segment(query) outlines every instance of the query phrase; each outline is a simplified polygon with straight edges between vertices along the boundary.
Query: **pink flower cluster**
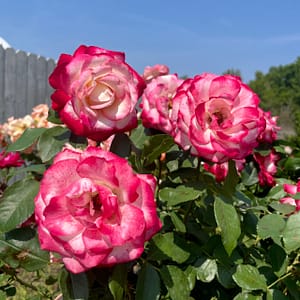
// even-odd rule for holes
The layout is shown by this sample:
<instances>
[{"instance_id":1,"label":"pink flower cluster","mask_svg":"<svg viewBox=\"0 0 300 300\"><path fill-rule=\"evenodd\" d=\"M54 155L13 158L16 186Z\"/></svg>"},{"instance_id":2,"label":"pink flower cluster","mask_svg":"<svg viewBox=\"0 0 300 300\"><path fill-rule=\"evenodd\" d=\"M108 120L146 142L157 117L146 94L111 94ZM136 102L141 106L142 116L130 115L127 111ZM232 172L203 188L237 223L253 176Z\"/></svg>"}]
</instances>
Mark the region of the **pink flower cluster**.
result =
<instances>
[{"instance_id":1,"label":"pink flower cluster","mask_svg":"<svg viewBox=\"0 0 300 300\"><path fill-rule=\"evenodd\" d=\"M258 144L258 139L265 129L266 121L263 113L259 106L259 97L253 92L237 77L229 75L219 76L213 74L205 73L191 79L181 80L175 75L160 75L150 81L145 90L141 104L142 112L141 116L144 126L158 129L173 136L176 143L185 150L189 150L193 155L201 157L211 162L222 163L232 159L242 159L249 155Z\"/></svg>"},{"instance_id":2,"label":"pink flower cluster","mask_svg":"<svg viewBox=\"0 0 300 300\"><path fill-rule=\"evenodd\" d=\"M185 150L210 162L219 164L213 170L219 174L217 179L221 180L226 174L228 160L233 159L240 163L248 156L259 143L259 139L268 141L274 138L274 120L260 109L258 96L237 77L229 75L219 76L207 73L184 80L179 78L176 74L169 74L168 66L160 65L146 67L142 77L126 63L124 53L91 46L82 45L72 55L62 54L55 69L48 80L55 90L52 96L52 108L57 111L61 119L74 134L88 138L90 146L85 150L66 148L55 157L53 164L45 173L41 183L40 191L35 200L35 213L42 248L59 253L68 269L75 273L97 266L107 266L135 259L140 256L144 248L144 242L150 239L161 227L161 222L157 216L154 195L157 180L151 175L136 174L126 160L110 152L96 147L94 141L109 145L114 134L129 131L137 126L137 101L141 97L141 119L144 126L157 129L172 136L177 144ZM269 132L264 134L266 124L269 119Z\"/></svg>"}]
</instances>

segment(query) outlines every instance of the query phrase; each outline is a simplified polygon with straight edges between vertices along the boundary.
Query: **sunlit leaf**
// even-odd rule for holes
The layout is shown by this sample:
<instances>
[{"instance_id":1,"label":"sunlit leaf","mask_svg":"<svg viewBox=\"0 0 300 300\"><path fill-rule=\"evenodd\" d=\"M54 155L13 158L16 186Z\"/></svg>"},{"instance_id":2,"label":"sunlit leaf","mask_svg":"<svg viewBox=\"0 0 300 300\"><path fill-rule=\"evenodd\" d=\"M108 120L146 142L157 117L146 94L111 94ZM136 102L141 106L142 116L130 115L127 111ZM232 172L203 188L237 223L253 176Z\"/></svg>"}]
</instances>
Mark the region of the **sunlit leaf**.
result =
<instances>
[{"instance_id":1,"label":"sunlit leaf","mask_svg":"<svg viewBox=\"0 0 300 300\"><path fill-rule=\"evenodd\" d=\"M39 182L29 179L24 179L24 180L16 182L5 190L0 203L0 231L4 232L9 231L13 229L18 225L22 223L26 220L33 214L34 208L34 199L38 192L39 188Z\"/></svg>"},{"instance_id":2,"label":"sunlit leaf","mask_svg":"<svg viewBox=\"0 0 300 300\"><path fill-rule=\"evenodd\" d=\"M11 144L7 147L7 151L9 152L14 151L22 151L33 145L37 140L46 130L46 128L27 128L21 136L12 144Z\"/></svg>"},{"instance_id":3,"label":"sunlit leaf","mask_svg":"<svg viewBox=\"0 0 300 300\"><path fill-rule=\"evenodd\" d=\"M215 217L217 224L220 229L221 233L222 241L225 249L230 256L233 250L237 245L239 237L241 233L240 221L239 216L235 208L232 204L227 203L220 199L216 197L214 205L214 211Z\"/></svg>"},{"instance_id":4,"label":"sunlit leaf","mask_svg":"<svg viewBox=\"0 0 300 300\"><path fill-rule=\"evenodd\" d=\"M181 185L176 188L172 188L168 187L164 188L159 191L159 197L161 201L166 202L168 206L173 206L186 202L197 199L201 194L201 191L197 190L192 187L188 187L183 185Z\"/></svg>"},{"instance_id":5,"label":"sunlit leaf","mask_svg":"<svg viewBox=\"0 0 300 300\"><path fill-rule=\"evenodd\" d=\"M283 231L283 240L285 249L289 252L296 250L300 247L300 213L296 213L296 214L290 216L287 221L286 225Z\"/></svg>"},{"instance_id":6,"label":"sunlit leaf","mask_svg":"<svg viewBox=\"0 0 300 300\"><path fill-rule=\"evenodd\" d=\"M266 290L267 288L266 280L264 276L259 273L258 269L253 266L249 265L238 265L237 268L236 272L233 274L233 278L237 285L243 289L248 290Z\"/></svg>"}]
</instances>

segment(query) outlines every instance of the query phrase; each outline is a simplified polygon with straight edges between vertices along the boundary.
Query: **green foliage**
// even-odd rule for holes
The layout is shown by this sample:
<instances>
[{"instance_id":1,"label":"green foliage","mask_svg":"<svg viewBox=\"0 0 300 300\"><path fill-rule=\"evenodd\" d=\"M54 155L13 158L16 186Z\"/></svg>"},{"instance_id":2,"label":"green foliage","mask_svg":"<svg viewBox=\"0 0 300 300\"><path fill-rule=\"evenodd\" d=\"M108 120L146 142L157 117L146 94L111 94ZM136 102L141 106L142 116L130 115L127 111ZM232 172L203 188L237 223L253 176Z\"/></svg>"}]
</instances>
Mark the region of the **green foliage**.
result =
<instances>
[{"instance_id":1,"label":"green foliage","mask_svg":"<svg viewBox=\"0 0 300 300\"><path fill-rule=\"evenodd\" d=\"M99 299L110 300L133 299L139 300L236 299L299 299L300 245L300 213L294 213L294 206L282 204L278 201L285 196L283 183L293 183L298 179L300 150L295 144L279 141L275 145L281 157L274 187L260 186L258 176L259 170L251 155L247 158L243 171L238 173L233 162L229 162L229 172L224 182L216 182L214 176L205 170L199 158L191 157L187 151L180 150L169 136L162 134L153 134L140 126L129 135L118 133L112 143L110 150L127 159L137 172L154 174L157 179L156 201L158 214L163 224L162 230L145 245L145 250L141 257L135 261L106 268L94 268L86 272L75 275L65 270L58 257L51 255L52 265L58 269L56 273L43 278L44 288L37 288L30 279L20 280L18 276L20 272L42 272L49 267L49 253L41 250L37 237L37 229L34 223L24 224L34 211L33 201L38 191L41 175L49 166L53 158L61 149L66 142L79 147L85 146L86 142L80 137L76 137L65 127L57 126L50 129L26 132L10 149L21 150L33 147L34 153L22 154L27 161L26 167L19 169L19 174L24 174L23 180L15 181L4 188L0 203L0 272L0 300L19 293L19 289L13 289L16 283L34 291L35 295L23 299L53 299L61 292L64 299ZM292 155L286 154L283 148L288 145L293 148ZM59 290L50 291L48 286L52 284L59 285Z\"/></svg>"},{"instance_id":2,"label":"green foliage","mask_svg":"<svg viewBox=\"0 0 300 300\"><path fill-rule=\"evenodd\" d=\"M264 110L270 110L273 115L280 115L279 123L282 128L282 136L284 137L295 134L299 135L300 131L300 116L299 112L300 108L300 56L295 62L287 65L272 67L269 69L268 73L264 74L258 71L255 75L255 79L249 82L249 86L258 94L261 100L261 105Z\"/></svg>"}]
</instances>

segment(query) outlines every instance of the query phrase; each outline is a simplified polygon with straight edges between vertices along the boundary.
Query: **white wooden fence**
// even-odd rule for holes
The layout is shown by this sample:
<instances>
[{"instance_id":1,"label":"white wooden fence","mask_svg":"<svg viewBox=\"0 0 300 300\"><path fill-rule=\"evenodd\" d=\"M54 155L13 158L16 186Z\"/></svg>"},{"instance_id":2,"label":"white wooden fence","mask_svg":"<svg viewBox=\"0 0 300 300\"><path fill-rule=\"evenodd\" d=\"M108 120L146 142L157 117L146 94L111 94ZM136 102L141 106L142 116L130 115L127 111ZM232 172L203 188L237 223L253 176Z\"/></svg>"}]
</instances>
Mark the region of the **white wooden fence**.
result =
<instances>
[{"instance_id":1,"label":"white wooden fence","mask_svg":"<svg viewBox=\"0 0 300 300\"><path fill-rule=\"evenodd\" d=\"M0 123L5 122L9 116L22 117L31 112L33 107L39 104L44 103L50 104L50 96L53 91L48 82L48 77L53 70L56 64L54 60L10 48L4 49L0 44Z\"/></svg>"}]
</instances>

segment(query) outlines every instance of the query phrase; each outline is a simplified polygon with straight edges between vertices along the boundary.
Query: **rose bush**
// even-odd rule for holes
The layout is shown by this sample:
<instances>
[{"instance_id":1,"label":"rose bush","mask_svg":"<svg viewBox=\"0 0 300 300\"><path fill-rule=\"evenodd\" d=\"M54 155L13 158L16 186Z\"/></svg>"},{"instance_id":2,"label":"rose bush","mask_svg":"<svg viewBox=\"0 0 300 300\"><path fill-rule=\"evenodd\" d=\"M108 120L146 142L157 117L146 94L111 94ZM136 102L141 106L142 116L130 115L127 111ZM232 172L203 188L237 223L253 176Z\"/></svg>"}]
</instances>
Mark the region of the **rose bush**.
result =
<instances>
[{"instance_id":1,"label":"rose bush","mask_svg":"<svg viewBox=\"0 0 300 300\"><path fill-rule=\"evenodd\" d=\"M42 249L56 252L60 254L67 269L75 273L83 272L87 269L131 261L139 257L144 249L144 243L152 237L162 226L157 216L154 195L156 181L152 175L134 173L126 160L110 152L94 147L90 147L83 151L66 148L56 156L52 165L45 173L41 185L40 191L35 200L35 214L39 231L39 236Z\"/></svg>"},{"instance_id":2,"label":"rose bush","mask_svg":"<svg viewBox=\"0 0 300 300\"><path fill-rule=\"evenodd\" d=\"M116 132L123 132L137 127L136 104L138 99L142 92L144 86L144 82L137 72L126 63L124 53L112 51L97 47L89 47L81 45L72 55L64 54L60 56L56 67L49 79L51 86L56 90L51 97L53 109L57 111L62 121L77 135L87 137L97 141L103 141Z\"/></svg>"},{"instance_id":3,"label":"rose bush","mask_svg":"<svg viewBox=\"0 0 300 300\"><path fill-rule=\"evenodd\" d=\"M300 250L299 205L300 149L298 144L277 139L277 118L259 108L259 97L237 77L229 75L220 76L207 73L183 80L169 73L168 67L161 65L146 68L141 76L125 62L123 53L92 46L80 46L73 55L62 54L49 81L56 90L52 96L52 110L44 106L34 108L32 114L16 120L12 118L0 127L1 144L6 153L19 153L23 166L6 166L1 170L0 197L0 300L19 294L22 300L63 299L149 300L224 299L244 300L299 299ZM137 106L139 96L141 103L140 111ZM25 288L28 292L25 297L22 293Z\"/></svg>"}]
</instances>

